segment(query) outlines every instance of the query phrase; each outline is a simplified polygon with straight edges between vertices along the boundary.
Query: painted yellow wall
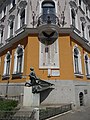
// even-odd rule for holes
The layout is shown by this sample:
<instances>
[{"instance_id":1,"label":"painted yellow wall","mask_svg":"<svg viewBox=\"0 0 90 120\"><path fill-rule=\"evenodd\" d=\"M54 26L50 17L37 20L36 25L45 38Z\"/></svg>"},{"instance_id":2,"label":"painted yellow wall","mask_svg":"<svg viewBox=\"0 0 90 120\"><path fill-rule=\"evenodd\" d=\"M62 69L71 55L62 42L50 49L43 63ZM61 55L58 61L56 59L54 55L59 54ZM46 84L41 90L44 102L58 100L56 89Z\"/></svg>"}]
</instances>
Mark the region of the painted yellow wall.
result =
<instances>
[{"instance_id":1,"label":"painted yellow wall","mask_svg":"<svg viewBox=\"0 0 90 120\"><path fill-rule=\"evenodd\" d=\"M28 53L27 66L28 66L27 69L27 74L31 73L30 72L29 68L32 67L34 67L36 73L38 77L40 77L41 79L52 80L50 79L54 80L56 79L57 80L82 80L86 81L87 79L85 75L84 54L86 50L85 50L79 45L78 46L81 52L82 68L82 69L84 76L82 77L76 77L74 74L73 59L73 47L75 44L79 44L75 42L75 40L71 39L69 35L62 35L62 36L60 35L59 39L58 37L59 49L59 56L60 72L60 76L56 77L48 77L48 73L47 69L39 69L39 42L37 36L29 36L28 39L28 51L27 55Z\"/></svg>"},{"instance_id":2,"label":"painted yellow wall","mask_svg":"<svg viewBox=\"0 0 90 120\"><path fill-rule=\"evenodd\" d=\"M28 76L30 72L30 67L34 67L36 75L40 78L46 80L79 80L86 81L87 79L85 75L84 58L84 53L87 51L85 50L79 45L78 46L79 50L80 48L81 54L82 65L82 69L84 76L82 77L77 77L74 75L73 62L73 46L78 43L74 42L76 41L74 40L68 35L60 35L58 39L59 53L59 60L60 72L60 76L56 77L48 77L48 73L47 69L39 69L39 44L38 37L36 36L32 36L30 35L26 38L25 38L14 44L8 49L6 50L1 54L0 53L2 63L0 64L0 68L3 68L1 69L0 70L1 75L3 75L4 63L4 59L7 52L8 51L10 51L12 56L10 73L10 77L9 81L12 82L26 82L24 81L29 80L29 76ZM12 76L14 64L14 54L16 49L19 44L24 46L24 69L23 76L26 76L26 78L18 79L12 79ZM7 80L4 80L0 79L0 82L7 82ZM90 54L89 55L90 57Z\"/></svg>"},{"instance_id":3,"label":"painted yellow wall","mask_svg":"<svg viewBox=\"0 0 90 120\"><path fill-rule=\"evenodd\" d=\"M86 52L90 58L90 53L88 53L89 52L82 47L81 46L81 45L76 42L74 42L76 41L71 38L71 46L73 50L73 47L77 44L78 47L80 51L81 55L81 59L82 67L82 71L83 77L78 77L74 76L74 79L77 80L82 80L87 81L85 80L90 81L89 79L87 79L85 72L85 66L84 55Z\"/></svg>"},{"instance_id":4,"label":"painted yellow wall","mask_svg":"<svg viewBox=\"0 0 90 120\"><path fill-rule=\"evenodd\" d=\"M23 75L26 75L26 71L27 57L27 44L28 40L29 39L25 38L21 40L20 41L15 43L8 49L7 49L3 52L2 53L1 55L0 53L2 63L1 61L1 69L2 67L1 71L1 75L3 75L4 67L4 59L8 51L10 51L11 55L11 62L10 71L10 75L9 82L17 82L15 83L19 82L23 82L27 80L25 78L21 79L12 79L13 70L14 66L14 55L15 51L17 48L19 44L23 46L24 46L24 58L25 56L24 63L24 70ZM0 79L1 82L6 82L9 80L4 80Z\"/></svg>"}]
</instances>

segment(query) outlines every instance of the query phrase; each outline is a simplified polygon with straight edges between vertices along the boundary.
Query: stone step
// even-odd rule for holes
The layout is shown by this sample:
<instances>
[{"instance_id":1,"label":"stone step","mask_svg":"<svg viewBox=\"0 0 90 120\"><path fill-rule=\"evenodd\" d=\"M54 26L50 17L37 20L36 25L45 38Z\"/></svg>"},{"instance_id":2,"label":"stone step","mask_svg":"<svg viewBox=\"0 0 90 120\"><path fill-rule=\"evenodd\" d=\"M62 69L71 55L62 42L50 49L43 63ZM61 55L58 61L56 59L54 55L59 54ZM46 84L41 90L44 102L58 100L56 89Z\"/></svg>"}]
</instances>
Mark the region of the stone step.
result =
<instances>
[{"instance_id":1,"label":"stone step","mask_svg":"<svg viewBox=\"0 0 90 120\"><path fill-rule=\"evenodd\" d=\"M23 116L27 117L25 116L30 117L31 116L33 109L32 107L21 107L19 111L18 110L14 116L22 116L25 117Z\"/></svg>"}]
</instances>

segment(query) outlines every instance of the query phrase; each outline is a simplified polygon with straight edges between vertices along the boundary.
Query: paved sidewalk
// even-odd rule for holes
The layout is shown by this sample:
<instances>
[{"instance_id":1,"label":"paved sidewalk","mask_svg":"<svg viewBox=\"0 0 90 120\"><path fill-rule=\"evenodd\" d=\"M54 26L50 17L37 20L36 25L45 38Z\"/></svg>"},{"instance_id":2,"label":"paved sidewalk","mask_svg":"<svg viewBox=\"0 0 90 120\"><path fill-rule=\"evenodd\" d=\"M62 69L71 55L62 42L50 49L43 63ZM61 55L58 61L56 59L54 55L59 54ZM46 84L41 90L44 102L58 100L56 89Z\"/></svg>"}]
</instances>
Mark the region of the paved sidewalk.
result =
<instances>
[{"instance_id":1,"label":"paved sidewalk","mask_svg":"<svg viewBox=\"0 0 90 120\"><path fill-rule=\"evenodd\" d=\"M88 108L84 108L84 107L80 109L75 111L71 111L65 114L65 113L61 115L60 115L57 117L50 119L46 119L49 120L90 120L90 107Z\"/></svg>"}]
</instances>

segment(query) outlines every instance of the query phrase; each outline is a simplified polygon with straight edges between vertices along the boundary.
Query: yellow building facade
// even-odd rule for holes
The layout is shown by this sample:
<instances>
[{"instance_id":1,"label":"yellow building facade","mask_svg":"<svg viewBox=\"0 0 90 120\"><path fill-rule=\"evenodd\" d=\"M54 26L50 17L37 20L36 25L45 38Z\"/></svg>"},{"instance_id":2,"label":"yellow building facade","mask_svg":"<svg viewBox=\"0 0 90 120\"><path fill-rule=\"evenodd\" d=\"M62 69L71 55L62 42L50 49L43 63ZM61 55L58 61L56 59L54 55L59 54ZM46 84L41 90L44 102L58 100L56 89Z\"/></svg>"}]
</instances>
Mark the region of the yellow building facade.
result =
<instances>
[{"instance_id":1,"label":"yellow building facade","mask_svg":"<svg viewBox=\"0 0 90 120\"><path fill-rule=\"evenodd\" d=\"M30 72L30 68L33 67L38 78L49 83L53 84L53 87L44 91L40 93L40 104L63 104L72 103L74 107L86 106L90 106L90 25L90 21L89 10L90 4L85 0L80 1L78 0L74 1L70 0L69 1L63 0L34 0L36 1L30 0L31 1L25 0L10 0L12 1L5 0L3 4L3 0L2 0L1 4L0 13L0 96L19 96L23 95L24 91L24 87L26 82L30 82L30 78L29 76Z\"/></svg>"},{"instance_id":2,"label":"yellow building facade","mask_svg":"<svg viewBox=\"0 0 90 120\"><path fill-rule=\"evenodd\" d=\"M85 61L84 56L86 52L90 57L90 54L86 49L81 46L83 45L78 44L74 39L69 36L71 35L62 35L64 34L60 35L58 39L59 57L59 68L55 69L60 71L60 75L56 76L48 76L48 69L46 68L39 68L39 58L40 54L39 51L40 47L40 43L38 39L38 36L34 35L30 35L24 38L18 42L15 43L11 45L8 49L4 50L4 52L0 53L0 60L1 60L0 64L0 68L3 68L1 69L0 70L0 75L3 76L4 67L4 63L5 57L8 51L10 52L11 56L10 73L10 78L9 76L8 80L13 83L16 82L24 82L28 79L29 79L30 67L34 67L35 71L37 74L41 79L49 80L59 80L57 79L66 80L76 80L89 81L89 79L87 79L85 71ZM24 66L22 76L26 78L23 78L19 79L15 78L13 80L12 76L14 67L14 58L15 50L16 50L18 45L23 46L24 50ZM81 53L82 71L82 76L75 76L74 73L73 53L73 49L76 44ZM1 82L7 82L7 78L3 80L2 81L2 76L0 79ZM54 68L51 68L51 73L53 69L54 71ZM69 73L71 74L68 74Z\"/></svg>"}]
</instances>

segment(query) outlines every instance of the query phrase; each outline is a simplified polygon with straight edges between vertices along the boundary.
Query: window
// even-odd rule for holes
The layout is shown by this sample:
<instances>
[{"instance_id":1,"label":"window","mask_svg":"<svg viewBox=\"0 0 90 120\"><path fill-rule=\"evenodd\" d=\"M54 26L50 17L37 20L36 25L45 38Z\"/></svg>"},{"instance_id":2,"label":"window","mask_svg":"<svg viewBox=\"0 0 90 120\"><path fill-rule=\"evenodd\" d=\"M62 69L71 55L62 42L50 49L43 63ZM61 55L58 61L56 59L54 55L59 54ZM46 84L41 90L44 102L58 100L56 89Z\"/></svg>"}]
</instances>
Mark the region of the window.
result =
<instances>
[{"instance_id":1,"label":"window","mask_svg":"<svg viewBox=\"0 0 90 120\"><path fill-rule=\"evenodd\" d=\"M0 42L2 45L3 39L3 28L0 32Z\"/></svg>"},{"instance_id":2,"label":"window","mask_svg":"<svg viewBox=\"0 0 90 120\"><path fill-rule=\"evenodd\" d=\"M22 27L25 23L25 9L21 12L20 21L20 27Z\"/></svg>"},{"instance_id":3,"label":"window","mask_svg":"<svg viewBox=\"0 0 90 120\"><path fill-rule=\"evenodd\" d=\"M88 24L87 29L87 35L88 45L90 45L90 26Z\"/></svg>"},{"instance_id":4,"label":"window","mask_svg":"<svg viewBox=\"0 0 90 120\"><path fill-rule=\"evenodd\" d=\"M12 1L12 5L14 8L15 4L15 0Z\"/></svg>"},{"instance_id":5,"label":"window","mask_svg":"<svg viewBox=\"0 0 90 120\"><path fill-rule=\"evenodd\" d=\"M6 14L6 5L2 11L2 19Z\"/></svg>"},{"instance_id":6,"label":"window","mask_svg":"<svg viewBox=\"0 0 90 120\"><path fill-rule=\"evenodd\" d=\"M24 52L23 48L19 45L17 49L15 54L14 65L14 74L18 74L16 73L21 74L23 71L23 66L24 56Z\"/></svg>"},{"instance_id":7,"label":"window","mask_svg":"<svg viewBox=\"0 0 90 120\"><path fill-rule=\"evenodd\" d=\"M86 5L86 14L88 14L88 7Z\"/></svg>"},{"instance_id":8,"label":"window","mask_svg":"<svg viewBox=\"0 0 90 120\"><path fill-rule=\"evenodd\" d=\"M90 66L89 59L88 55L85 55L85 63L86 75L89 76L90 74L90 67L89 69Z\"/></svg>"},{"instance_id":9,"label":"window","mask_svg":"<svg viewBox=\"0 0 90 120\"><path fill-rule=\"evenodd\" d=\"M55 17L55 13L56 15L55 10L55 3L52 1L44 1L42 4L42 16L43 14L42 18L45 23L49 18L49 20L53 20L54 24L56 20Z\"/></svg>"},{"instance_id":10,"label":"window","mask_svg":"<svg viewBox=\"0 0 90 120\"><path fill-rule=\"evenodd\" d=\"M87 28L86 24L87 26L86 22L87 24L85 17L80 17L80 21L81 31L81 37L85 38L86 40L87 38Z\"/></svg>"},{"instance_id":11,"label":"window","mask_svg":"<svg viewBox=\"0 0 90 120\"><path fill-rule=\"evenodd\" d=\"M8 29L7 33L8 31L7 38L12 37L13 37L14 31L14 27L15 19L15 15L10 15L8 21Z\"/></svg>"},{"instance_id":12,"label":"window","mask_svg":"<svg viewBox=\"0 0 90 120\"><path fill-rule=\"evenodd\" d=\"M79 0L79 5L81 9L81 11L85 12L85 4L83 0Z\"/></svg>"},{"instance_id":13,"label":"window","mask_svg":"<svg viewBox=\"0 0 90 120\"><path fill-rule=\"evenodd\" d=\"M74 51L74 73L77 74L82 74L82 70L81 61L81 57L79 49L76 47L75 46L73 53Z\"/></svg>"},{"instance_id":14,"label":"window","mask_svg":"<svg viewBox=\"0 0 90 120\"><path fill-rule=\"evenodd\" d=\"M90 29L88 32L89 40L90 38Z\"/></svg>"},{"instance_id":15,"label":"window","mask_svg":"<svg viewBox=\"0 0 90 120\"><path fill-rule=\"evenodd\" d=\"M10 75L10 52L8 52L5 58L4 67L4 76Z\"/></svg>"},{"instance_id":16,"label":"window","mask_svg":"<svg viewBox=\"0 0 90 120\"><path fill-rule=\"evenodd\" d=\"M79 54L77 49L74 49L74 56L75 68L75 73L79 73L79 63L77 62L79 62L78 58L79 60L78 55Z\"/></svg>"},{"instance_id":17,"label":"window","mask_svg":"<svg viewBox=\"0 0 90 120\"><path fill-rule=\"evenodd\" d=\"M23 52L22 48L19 48L17 52L17 73L21 73L22 65L23 53Z\"/></svg>"},{"instance_id":18,"label":"window","mask_svg":"<svg viewBox=\"0 0 90 120\"><path fill-rule=\"evenodd\" d=\"M1 61L2 61L0 56L0 69L1 67ZM1 78L1 68L0 70L0 80Z\"/></svg>"},{"instance_id":19,"label":"window","mask_svg":"<svg viewBox=\"0 0 90 120\"><path fill-rule=\"evenodd\" d=\"M84 96L82 92L80 92L79 95L80 106L84 106Z\"/></svg>"},{"instance_id":20,"label":"window","mask_svg":"<svg viewBox=\"0 0 90 120\"><path fill-rule=\"evenodd\" d=\"M12 9L15 5L15 0L12 0L10 5L10 9Z\"/></svg>"},{"instance_id":21,"label":"window","mask_svg":"<svg viewBox=\"0 0 90 120\"><path fill-rule=\"evenodd\" d=\"M87 26L88 32L87 30L88 36L88 38L87 36L88 40L89 44L90 44L90 26L89 25Z\"/></svg>"},{"instance_id":22,"label":"window","mask_svg":"<svg viewBox=\"0 0 90 120\"><path fill-rule=\"evenodd\" d=\"M89 10L88 6L86 6L86 16L89 20L90 18L90 8Z\"/></svg>"},{"instance_id":23,"label":"window","mask_svg":"<svg viewBox=\"0 0 90 120\"><path fill-rule=\"evenodd\" d=\"M82 29L82 36L85 37L85 27L83 22L81 23Z\"/></svg>"},{"instance_id":24,"label":"window","mask_svg":"<svg viewBox=\"0 0 90 120\"><path fill-rule=\"evenodd\" d=\"M4 17L6 14L6 7L4 7Z\"/></svg>"},{"instance_id":25,"label":"window","mask_svg":"<svg viewBox=\"0 0 90 120\"><path fill-rule=\"evenodd\" d=\"M75 13L74 9L71 9L71 13L72 19L72 24L75 28Z\"/></svg>"},{"instance_id":26,"label":"window","mask_svg":"<svg viewBox=\"0 0 90 120\"><path fill-rule=\"evenodd\" d=\"M79 4L81 7L81 0L79 0Z\"/></svg>"},{"instance_id":27,"label":"window","mask_svg":"<svg viewBox=\"0 0 90 120\"><path fill-rule=\"evenodd\" d=\"M13 34L13 20L10 24L10 36L14 35Z\"/></svg>"}]
</instances>

